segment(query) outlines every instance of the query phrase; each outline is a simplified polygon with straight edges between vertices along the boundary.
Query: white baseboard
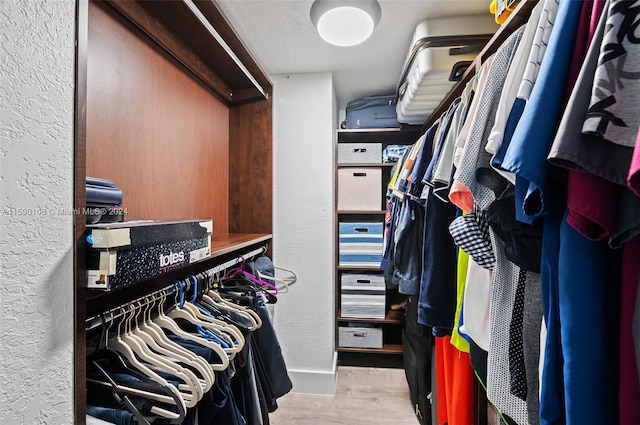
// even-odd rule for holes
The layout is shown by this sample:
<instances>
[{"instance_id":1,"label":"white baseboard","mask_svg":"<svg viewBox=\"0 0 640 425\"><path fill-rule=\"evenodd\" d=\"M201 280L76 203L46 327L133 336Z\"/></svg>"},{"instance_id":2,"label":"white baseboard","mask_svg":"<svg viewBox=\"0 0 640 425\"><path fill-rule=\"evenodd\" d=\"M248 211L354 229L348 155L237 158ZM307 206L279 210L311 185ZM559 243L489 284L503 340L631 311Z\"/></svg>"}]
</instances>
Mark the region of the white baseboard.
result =
<instances>
[{"instance_id":1,"label":"white baseboard","mask_svg":"<svg viewBox=\"0 0 640 425\"><path fill-rule=\"evenodd\" d=\"M293 384L292 392L323 395L334 395L336 388L337 366L337 353L334 352L334 354L331 371L301 370L295 370L289 369L288 372L290 378Z\"/></svg>"}]
</instances>

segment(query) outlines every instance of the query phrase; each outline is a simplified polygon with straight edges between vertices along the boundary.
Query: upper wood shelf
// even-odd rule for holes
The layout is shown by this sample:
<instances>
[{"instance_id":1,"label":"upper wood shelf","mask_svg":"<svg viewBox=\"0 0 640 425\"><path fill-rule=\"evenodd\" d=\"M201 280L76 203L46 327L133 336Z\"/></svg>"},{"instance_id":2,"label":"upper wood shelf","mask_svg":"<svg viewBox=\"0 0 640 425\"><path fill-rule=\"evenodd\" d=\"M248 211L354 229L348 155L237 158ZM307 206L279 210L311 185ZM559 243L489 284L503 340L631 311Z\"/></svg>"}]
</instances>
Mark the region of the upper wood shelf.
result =
<instances>
[{"instance_id":1,"label":"upper wood shelf","mask_svg":"<svg viewBox=\"0 0 640 425\"><path fill-rule=\"evenodd\" d=\"M111 5L210 88L230 106L268 98L272 85L271 81L259 67L247 49L212 0L107 0Z\"/></svg>"}]
</instances>

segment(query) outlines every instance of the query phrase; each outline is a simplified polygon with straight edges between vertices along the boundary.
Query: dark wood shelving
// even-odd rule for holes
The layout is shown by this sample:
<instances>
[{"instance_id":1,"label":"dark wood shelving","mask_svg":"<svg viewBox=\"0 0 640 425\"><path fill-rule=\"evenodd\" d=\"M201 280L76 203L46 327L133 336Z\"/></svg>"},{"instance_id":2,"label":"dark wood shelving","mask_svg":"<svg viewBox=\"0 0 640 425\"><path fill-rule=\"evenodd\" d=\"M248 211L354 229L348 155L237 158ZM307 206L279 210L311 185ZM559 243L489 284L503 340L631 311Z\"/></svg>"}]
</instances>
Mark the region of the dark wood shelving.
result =
<instances>
[{"instance_id":1,"label":"dark wood shelving","mask_svg":"<svg viewBox=\"0 0 640 425\"><path fill-rule=\"evenodd\" d=\"M337 265L337 270L346 271L352 271L371 272L379 272L383 270L379 267L365 266L351 266L339 265L338 267Z\"/></svg>"},{"instance_id":2,"label":"dark wood shelving","mask_svg":"<svg viewBox=\"0 0 640 425\"><path fill-rule=\"evenodd\" d=\"M382 215L386 214L386 210L374 210L376 211L370 210L338 210L337 213L339 215Z\"/></svg>"},{"instance_id":3,"label":"dark wood shelving","mask_svg":"<svg viewBox=\"0 0 640 425\"><path fill-rule=\"evenodd\" d=\"M337 347L337 351L342 352L362 353L373 354L402 354L402 344L384 344L382 348L364 348L342 347Z\"/></svg>"},{"instance_id":4,"label":"dark wood shelving","mask_svg":"<svg viewBox=\"0 0 640 425\"><path fill-rule=\"evenodd\" d=\"M382 163L338 163L337 166L339 168L347 168L354 167L352 168L359 167L357 168L374 167L387 167L392 168L396 163L392 162L388 162L384 163L380 162Z\"/></svg>"},{"instance_id":5,"label":"dark wood shelving","mask_svg":"<svg viewBox=\"0 0 640 425\"><path fill-rule=\"evenodd\" d=\"M394 324L404 324L404 316L402 311L387 310L385 318L367 318L349 317L345 317L341 315L341 311L338 311L337 321L342 322L367 323Z\"/></svg>"},{"instance_id":6,"label":"dark wood shelving","mask_svg":"<svg viewBox=\"0 0 640 425\"><path fill-rule=\"evenodd\" d=\"M174 220L200 218L212 219L215 224L210 257L164 274L107 292L86 289L85 244L85 216L76 215L74 225L74 417L77 424L84 425L86 416L86 318L167 286L171 281L214 267L269 245L272 229L272 84L212 0L169 1L157 0L79 0L76 9L76 70L74 208L81 210L86 206L85 179L86 175L112 179L124 193L128 219ZM242 167L248 157L261 159L249 172L235 173L231 171Z\"/></svg>"},{"instance_id":7,"label":"dark wood shelving","mask_svg":"<svg viewBox=\"0 0 640 425\"><path fill-rule=\"evenodd\" d=\"M345 129L338 130L338 141L342 143L345 142L374 142L372 143L380 142L384 144L390 144L405 143L410 144L415 142L421 133L421 126L404 126L400 128L389 128Z\"/></svg>"},{"instance_id":8,"label":"dark wood shelving","mask_svg":"<svg viewBox=\"0 0 640 425\"><path fill-rule=\"evenodd\" d=\"M270 241L273 236L269 234L226 234L222 235L216 235L212 236L211 247L211 257L214 258L233 251L237 251L259 243Z\"/></svg>"},{"instance_id":9,"label":"dark wood shelving","mask_svg":"<svg viewBox=\"0 0 640 425\"><path fill-rule=\"evenodd\" d=\"M404 321L404 315L402 311L387 311L384 318L359 318L342 316L340 308L341 303L340 288L341 276L349 272L381 276L382 269L378 266L360 266L340 265L339 258L340 247L339 239L336 233L335 286L335 314L336 350L341 353L341 357L348 356L356 358L355 364L366 364L377 355L384 357L388 354L402 355L401 332ZM380 143L383 149L390 145L411 145L421 136L420 126L404 126L400 128L354 129L338 130L337 137L338 144L349 143ZM340 347L339 340L339 327L348 323L353 323L362 325L371 324L381 328L384 344L382 348L362 348ZM339 233L338 223L345 222L383 222L387 212L382 204L380 210L349 210L339 209L335 211L336 232ZM396 163L391 162L363 163L339 163L335 162L336 180L335 196L338 194L338 170L352 168L381 169L380 191L384 202L388 182L390 178L392 168ZM389 302L389 291L385 295L385 302Z\"/></svg>"}]
</instances>

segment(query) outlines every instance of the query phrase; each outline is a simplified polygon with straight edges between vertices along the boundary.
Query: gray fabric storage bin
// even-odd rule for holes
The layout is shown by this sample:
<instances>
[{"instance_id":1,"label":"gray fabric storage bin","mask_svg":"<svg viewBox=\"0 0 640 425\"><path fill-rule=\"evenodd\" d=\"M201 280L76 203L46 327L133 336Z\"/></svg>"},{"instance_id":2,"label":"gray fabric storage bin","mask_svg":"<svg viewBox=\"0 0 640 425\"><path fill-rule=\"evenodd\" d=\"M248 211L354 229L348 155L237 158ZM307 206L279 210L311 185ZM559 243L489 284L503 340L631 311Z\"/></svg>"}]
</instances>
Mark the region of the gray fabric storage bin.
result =
<instances>
[{"instance_id":1,"label":"gray fabric storage bin","mask_svg":"<svg viewBox=\"0 0 640 425\"><path fill-rule=\"evenodd\" d=\"M343 273L341 276L341 288L340 292L341 302L341 316L346 317L373 318L384 318L386 305L385 300L386 285L382 274L359 274Z\"/></svg>"},{"instance_id":2,"label":"gray fabric storage bin","mask_svg":"<svg viewBox=\"0 0 640 425\"><path fill-rule=\"evenodd\" d=\"M377 164L382 162L382 143L338 143L338 164L343 164L366 163Z\"/></svg>"},{"instance_id":3,"label":"gray fabric storage bin","mask_svg":"<svg viewBox=\"0 0 640 425\"><path fill-rule=\"evenodd\" d=\"M358 326L339 326L339 347L356 348L383 348L383 333L382 328L361 326L362 324L358 324Z\"/></svg>"}]
</instances>

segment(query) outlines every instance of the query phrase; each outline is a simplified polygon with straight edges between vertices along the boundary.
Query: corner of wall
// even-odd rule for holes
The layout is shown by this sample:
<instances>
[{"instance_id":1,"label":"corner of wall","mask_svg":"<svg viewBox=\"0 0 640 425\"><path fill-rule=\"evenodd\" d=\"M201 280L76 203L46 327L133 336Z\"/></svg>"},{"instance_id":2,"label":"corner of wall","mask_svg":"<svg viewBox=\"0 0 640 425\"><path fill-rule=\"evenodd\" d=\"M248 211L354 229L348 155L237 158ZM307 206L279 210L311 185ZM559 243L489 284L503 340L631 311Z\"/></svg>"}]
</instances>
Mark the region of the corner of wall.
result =
<instances>
[{"instance_id":1,"label":"corner of wall","mask_svg":"<svg viewBox=\"0 0 640 425\"><path fill-rule=\"evenodd\" d=\"M296 393L300 393L324 395L334 395L336 390L337 378L337 352L334 352L331 370L327 371L301 370L289 370L288 372L293 384L292 392Z\"/></svg>"}]
</instances>

